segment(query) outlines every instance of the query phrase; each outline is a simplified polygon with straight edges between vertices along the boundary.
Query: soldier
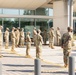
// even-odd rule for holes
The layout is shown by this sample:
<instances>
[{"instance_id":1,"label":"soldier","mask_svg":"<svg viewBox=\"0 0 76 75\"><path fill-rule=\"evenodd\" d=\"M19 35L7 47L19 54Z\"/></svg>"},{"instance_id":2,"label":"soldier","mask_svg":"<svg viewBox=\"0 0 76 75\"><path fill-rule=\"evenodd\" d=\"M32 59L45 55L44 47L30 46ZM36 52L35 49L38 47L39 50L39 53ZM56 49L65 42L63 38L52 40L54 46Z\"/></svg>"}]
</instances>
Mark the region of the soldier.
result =
<instances>
[{"instance_id":1,"label":"soldier","mask_svg":"<svg viewBox=\"0 0 76 75\"><path fill-rule=\"evenodd\" d=\"M37 58L41 58L42 47L43 39L41 35L40 34L41 31L38 29L36 37L36 56Z\"/></svg>"},{"instance_id":2,"label":"soldier","mask_svg":"<svg viewBox=\"0 0 76 75\"><path fill-rule=\"evenodd\" d=\"M9 43L9 28L6 28L5 35L4 33L5 43L5 49L8 49Z\"/></svg>"},{"instance_id":3,"label":"soldier","mask_svg":"<svg viewBox=\"0 0 76 75\"><path fill-rule=\"evenodd\" d=\"M24 29L22 28L20 32L20 46L23 47L24 47L24 40L25 36L24 33Z\"/></svg>"},{"instance_id":4,"label":"soldier","mask_svg":"<svg viewBox=\"0 0 76 75\"><path fill-rule=\"evenodd\" d=\"M34 27L33 34L33 38L34 44L36 47L36 38L37 32L36 31L36 27Z\"/></svg>"},{"instance_id":5,"label":"soldier","mask_svg":"<svg viewBox=\"0 0 76 75\"><path fill-rule=\"evenodd\" d=\"M54 27L50 28L49 35L49 48L50 46L53 50L54 48L54 39L55 35L54 32L54 28L52 28Z\"/></svg>"},{"instance_id":6,"label":"soldier","mask_svg":"<svg viewBox=\"0 0 76 75\"><path fill-rule=\"evenodd\" d=\"M26 57L31 57L29 53L30 51L31 43L30 32L27 32L26 41Z\"/></svg>"},{"instance_id":7,"label":"soldier","mask_svg":"<svg viewBox=\"0 0 76 75\"><path fill-rule=\"evenodd\" d=\"M58 26L56 32L57 39L57 43L58 47L60 44L61 36L60 32L60 28Z\"/></svg>"},{"instance_id":8,"label":"soldier","mask_svg":"<svg viewBox=\"0 0 76 75\"><path fill-rule=\"evenodd\" d=\"M46 45L47 37L47 30L45 29L43 33L43 40L45 45Z\"/></svg>"},{"instance_id":9,"label":"soldier","mask_svg":"<svg viewBox=\"0 0 76 75\"><path fill-rule=\"evenodd\" d=\"M67 28L68 32L64 33L61 39L61 46L63 49L63 55L64 63L64 67L67 67L68 63L68 58L70 54L72 46L72 41L73 37L72 36L72 32L70 31L72 31L71 27L69 27Z\"/></svg>"},{"instance_id":10,"label":"soldier","mask_svg":"<svg viewBox=\"0 0 76 75\"><path fill-rule=\"evenodd\" d=\"M19 46L20 34L19 28L17 28L15 32L16 40L16 47L18 47Z\"/></svg>"},{"instance_id":11,"label":"soldier","mask_svg":"<svg viewBox=\"0 0 76 75\"><path fill-rule=\"evenodd\" d=\"M0 59L2 57L1 52L1 50L3 42L3 35L1 30L4 28L0 25Z\"/></svg>"},{"instance_id":12,"label":"soldier","mask_svg":"<svg viewBox=\"0 0 76 75\"><path fill-rule=\"evenodd\" d=\"M15 49L14 51L15 47L15 38L16 40L15 31L15 27L12 28L11 37L12 45L11 52L15 52Z\"/></svg>"}]
</instances>

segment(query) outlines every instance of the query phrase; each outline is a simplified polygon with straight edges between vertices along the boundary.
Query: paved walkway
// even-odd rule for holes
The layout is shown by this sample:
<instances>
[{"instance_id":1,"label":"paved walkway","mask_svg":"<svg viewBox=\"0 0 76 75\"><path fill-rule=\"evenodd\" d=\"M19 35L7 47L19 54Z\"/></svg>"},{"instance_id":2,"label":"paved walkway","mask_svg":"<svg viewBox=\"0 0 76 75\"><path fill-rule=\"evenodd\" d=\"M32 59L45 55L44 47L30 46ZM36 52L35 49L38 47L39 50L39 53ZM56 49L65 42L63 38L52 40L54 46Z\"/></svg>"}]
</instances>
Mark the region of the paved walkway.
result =
<instances>
[{"instance_id":1,"label":"paved walkway","mask_svg":"<svg viewBox=\"0 0 76 75\"><path fill-rule=\"evenodd\" d=\"M36 51L34 46L32 46L31 49L30 54L32 58L25 58L26 47L22 48L18 48L14 49L16 50L16 53L14 54L10 53L10 48L11 50L10 46L9 49L4 49L3 47L2 52L3 56L4 57L0 58L0 60L2 64L2 75L34 75L34 65L35 53ZM41 75L68 75L68 68L64 68L63 65L63 52L61 48L59 47L55 47L55 49L51 49L47 46L43 46L42 56L41 65ZM73 47L72 56L74 56L75 57L75 59L76 59L76 57L75 56L76 56L76 47ZM75 70L76 68L76 66L75 66ZM75 60L75 62L76 65L76 62Z\"/></svg>"}]
</instances>

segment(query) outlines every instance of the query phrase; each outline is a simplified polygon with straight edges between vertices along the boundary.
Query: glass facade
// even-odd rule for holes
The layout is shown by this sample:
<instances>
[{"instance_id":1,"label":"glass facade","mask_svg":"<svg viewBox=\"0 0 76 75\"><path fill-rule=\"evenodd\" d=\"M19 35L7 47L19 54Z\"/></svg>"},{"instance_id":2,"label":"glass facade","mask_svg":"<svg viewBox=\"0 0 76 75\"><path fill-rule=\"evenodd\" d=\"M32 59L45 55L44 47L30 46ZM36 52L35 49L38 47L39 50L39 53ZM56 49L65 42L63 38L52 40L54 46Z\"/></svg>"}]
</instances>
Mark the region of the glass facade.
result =
<instances>
[{"instance_id":1,"label":"glass facade","mask_svg":"<svg viewBox=\"0 0 76 75\"><path fill-rule=\"evenodd\" d=\"M76 19L74 19L73 22L73 28L75 35L76 33ZM73 17L76 17L76 12L73 12Z\"/></svg>"},{"instance_id":2,"label":"glass facade","mask_svg":"<svg viewBox=\"0 0 76 75\"><path fill-rule=\"evenodd\" d=\"M26 32L29 31L31 32L31 39L32 37L32 32L34 27L36 27L36 28L41 30L43 33L44 29L48 30L49 27L54 26L52 24L54 23L50 23L49 19L44 18L46 19L42 19L38 18L40 19L32 18L11 18L13 17L9 18L8 17L4 18L3 17L1 18L0 19L0 25L3 25L3 34L8 26L9 29L11 33L11 31L12 27L16 27L17 29L17 27L24 28L25 36L26 34ZM18 15L31 15L35 16L33 15L47 16L53 16L53 14L51 13L53 13L52 9L46 8L39 8L35 10L31 10L21 9L5 9L1 8L0 10L0 14L11 15L15 15L13 16Z\"/></svg>"}]
</instances>

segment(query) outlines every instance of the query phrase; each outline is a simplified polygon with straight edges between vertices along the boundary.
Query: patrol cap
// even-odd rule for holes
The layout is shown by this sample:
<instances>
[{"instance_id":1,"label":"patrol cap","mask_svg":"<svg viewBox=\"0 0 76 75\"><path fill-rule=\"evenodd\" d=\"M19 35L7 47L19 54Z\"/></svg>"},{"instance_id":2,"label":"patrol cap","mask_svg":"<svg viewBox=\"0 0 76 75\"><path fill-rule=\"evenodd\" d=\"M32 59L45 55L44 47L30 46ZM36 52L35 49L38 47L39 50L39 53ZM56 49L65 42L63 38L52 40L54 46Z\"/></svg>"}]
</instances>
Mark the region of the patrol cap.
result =
<instances>
[{"instance_id":1,"label":"patrol cap","mask_svg":"<svg viewBox=\"0 0 76 75\"><path fill-rule=\"evenodd\" d=\"M9 28L6 28L6 30L9 30Z\"/></svg>"},{"instance_id":2,"label":"patrol cap","mask_svg":"<svg viewBox=\"0 0 76 75\"><path fill-rule=\"evenodd\" d=\"M39 29L38 28L37 33L41 33L41 30Z\"/></svg>"},{"instance_id":3,"label":"patrol cap","mask_svg":"<svg viewBox=\"0 0 76 75\"><path fill-rule=\"evenodd\" d=\"M30 34L29 30L27 33L28 34Z\"/></svg>"},{"instance_id":4,"label":"patrol cap","mask_svg":"<svg viewBox=\"0 0 76 75\"><path fill-rule=\"evenodd\" d=\"M12 29L15 29L15 27L12 27Z\"/></svg>"},{"instance_id":5,"label":"patrol cap","mask_svg":"<svg viewBox=\"0 0 76 75\"><path fill-rule=\"evenodd\" d=\"M73 28L71 27L67 27L67 30L73 30Z\"/></svg>"}]
</instances>

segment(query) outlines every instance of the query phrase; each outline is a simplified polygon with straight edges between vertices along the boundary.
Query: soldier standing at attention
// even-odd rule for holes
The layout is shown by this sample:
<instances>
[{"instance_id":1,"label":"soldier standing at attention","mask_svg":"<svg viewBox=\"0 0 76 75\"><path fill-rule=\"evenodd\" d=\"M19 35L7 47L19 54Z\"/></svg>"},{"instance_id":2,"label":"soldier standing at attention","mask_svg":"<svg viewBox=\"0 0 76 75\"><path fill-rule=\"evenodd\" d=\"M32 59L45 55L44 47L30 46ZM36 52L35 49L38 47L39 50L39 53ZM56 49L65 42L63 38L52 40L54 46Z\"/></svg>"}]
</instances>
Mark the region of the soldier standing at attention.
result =
<instances>
[{"instance_id":1,"label":"soldier standing at attention","mask_svg":"<svg viewBox=\"0 0 76 75\"><path fill-rule=\"evenodd\" d=\"M15 32L16 40L16 47L20 46L19 45L20 33L19 28L17 28Z\"/></svg>"},{"instance_id":2,"label":"soldier standing at attention","mask_svg":"<svg viewBox=\"0 0 76 75\"><path fill-rule=\"evenodd\" d=\"M5 35L4 33L5 43L5 49L8 49L9 43L9 28L6 28Z\"/></svg>"},{"instance_id":3,"label":"soldier standing at attention","mask_svg":"<svg viewBox=\"0 0 76 75\"><path fill-rule=\"evenodd\" d=\"M70 54L72 46L72 41L73 37L72 36L72 32L70 31L72 31L71 27L69 27L67 28L68 32L64 33L61 39L61 46L63 49L63 55L64 63L64 67L67 67L68 65L68 58Z\"/></svg>"},{"instance_id":4,"label":"soldier standing at attention","mask_svg":"<svg viewBox=\"0 0 76 75\"><path fill-rule=\"evenodd\" d=\"M15 49L14 51L15 47L15 38L16 40L15 31L15 27L13 27L12 30L11 35L11 39L12 43L11 52L15 52Z\"/></svg>"},{"instance_id":5,"label":"soldier standing at attention","mask_svg":"<svg viewBox=\"0 0 76 75\"><path fill-rule=\"evenodd\" d=\"M26 56L27 58L31 57L29 52L30 52L31 43L30 32L27 32L26 41Z\"/></svg>"},{"instance_id":6,"label":"soldier standing at attention","mask_svg":"<svg viewBox=\"0 0 76 75\"><path fill-rule=\"evenodd\" d=\"M41 31L38 29L36 37L36 58L41 58L42 48L43 39L41 35L40 34Z\"/></svg>"},{"instance_id":7,"label":"soldier standing at attention","mask_svg":"<svg viewBox=\"0 0 76 75\"><path fill-rule=\"evenodd\" d=\"M25 35L24 34L24 30L25 29L21 28L20 35L20 46L23 47L24 47L24 41Z\"/></svg>"},{"instance_id":8,"label":"soldier standing at attention","mask_svg":"<svg viewBox=\"0 0 76 75\"><path fill-rule=\"evenodd\" d=\"M0 59L2 57L1 52L3 41L3 37L2 30L3 28L0 24Z\"/></svg>"},{"instance_id":9,"label":"soldier standing at attention","mask_svg":"<svg viewBox=\"0 0 76 75\"><path fill-rule=\"evenodd\" d=\"M33 38L34 44L36 47L36 36L37 34L36 27L34 27L33 32Z\"/></svg>"},{"instance_id":10,"label":"soldier standing at attention","mask_svg":"<svg viewBox=\"0 0 76 75\"><path fill-rule=\"evenodd\" d=\"M43 40L45 45L46 45L47 37L47 31L46 28L43 32Z\"/></svg>"},{"instance_id":11,"label":"soldier standing at attention","mask_svg":"<svg viewBox=\"0 0 76 75\"><path fill-rule=\"evenodd\" d=\"M49 48L50 46L53 50L54 48L54 39L55 35L54 32L54 28L52 28L54 27L50 28L49 35Z\"/></svg>"},{"instance_id":12,"label":"soldier standing at attention","mask_svg":"<svg viewBox=\"0 0 76 75\"><path fill-rule=\"evenodd\" d=\"M56 32L57 39L57 43L58 47L60 44L61 36L60 32L60 28L58 26Z\"/></svg>"}]
</instances>

